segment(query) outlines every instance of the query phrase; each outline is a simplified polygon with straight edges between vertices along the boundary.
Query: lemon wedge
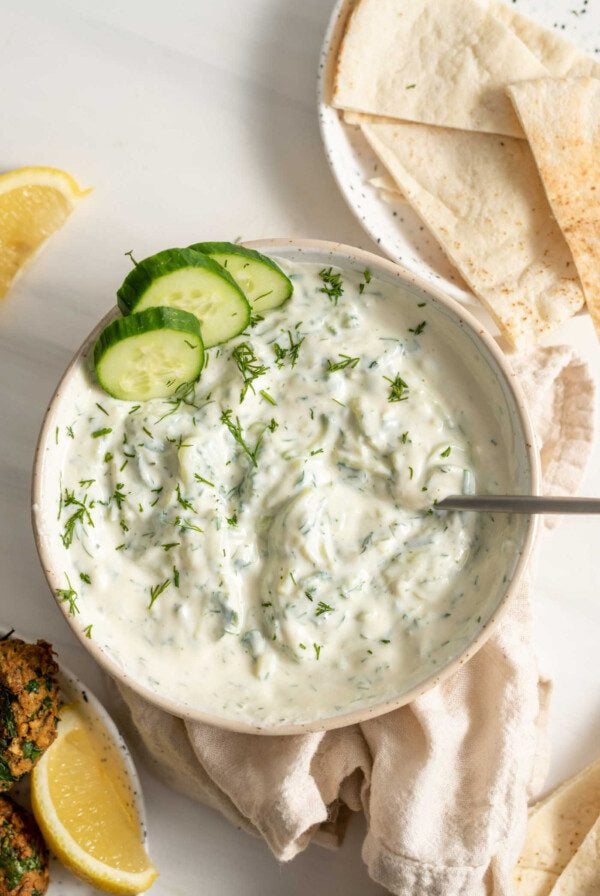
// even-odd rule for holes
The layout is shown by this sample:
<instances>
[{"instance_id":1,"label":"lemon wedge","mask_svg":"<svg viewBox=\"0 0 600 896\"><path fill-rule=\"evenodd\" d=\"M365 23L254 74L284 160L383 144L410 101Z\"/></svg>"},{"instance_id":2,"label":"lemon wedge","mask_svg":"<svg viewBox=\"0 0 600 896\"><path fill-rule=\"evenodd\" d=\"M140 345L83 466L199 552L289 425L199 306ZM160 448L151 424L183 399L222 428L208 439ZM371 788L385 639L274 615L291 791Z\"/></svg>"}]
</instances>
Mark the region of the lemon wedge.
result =
<instances>
[{"instance_id":1,"label":"lemon wedge","mask_svg":"<svg viewBox=\"0 0 600 896\"><path fill-rule=\"evenodd\" d=\"M100 890L126 896L141 893L150 887L157 874L144 849L139 818L133 804L131 788L119 752L103 726L94 724L75 707L69 706L62 711L56 740L40 760L32 772L31 791L32 807L39 826L49 847L65 866Z\"/></svg>"},{"instance_id":2,"label":"lemon wedge","mask_svg":"<svg viewBox=\"0 0 600 896\"><path fill-rule=\"evenodd\" d=\"M82 190L71 176L62 170L46 167L25 167L0 175L0 298L5 295L14 278L24 263L51 234L61 227L79 199L90 190Z\"/></svg>"}]
</instances>

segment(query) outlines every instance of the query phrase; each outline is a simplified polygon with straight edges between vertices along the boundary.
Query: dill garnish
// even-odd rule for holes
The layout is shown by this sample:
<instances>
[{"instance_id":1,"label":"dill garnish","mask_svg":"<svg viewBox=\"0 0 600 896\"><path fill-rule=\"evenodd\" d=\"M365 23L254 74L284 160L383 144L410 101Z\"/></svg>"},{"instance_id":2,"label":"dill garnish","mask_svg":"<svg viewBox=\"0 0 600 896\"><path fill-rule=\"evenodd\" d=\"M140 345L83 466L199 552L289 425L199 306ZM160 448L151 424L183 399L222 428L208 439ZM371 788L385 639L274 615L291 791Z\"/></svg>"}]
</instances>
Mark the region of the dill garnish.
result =
<instances>
[{"instance_id":1,"label":"dill garnish","mask_svg":"<svg viewBox=\"0 0 600 896\"><path fill-rule=\"evenodd\" d=\"M388 402L395 402L407 400L409 396L408 394L409 390L408 384L403 380L399 374L396 374L394 379L384 376L385 380L390 383L390 390L388 398Z\"/></svg>"},{"instance_id":2,"label":"dill garnish","mask_svg":"<svg viewBox=\"0 0 600 896\"><path fill-rule=\"evenodd\" d=\"M161 544L161 546L165 552L167 552L174 547L178 546L181 544L178 542L175 542L171 543L167 543Z\"/></svg>"},{"instance_id":3,"label":"dill garnish","mask_svg":"<svg viewBox=\"0 0 600 896\"><path fill-rule=\"evenodd\" d=\"M176 588L179 588L180 584L180 575L179 571L177 567L173 566L173 583Z\"/></svg>"},{"instance_id":4,"label":"dill garnish","mask_svg":"<svg viewBox=\"0 0 600 896\"><path fill-rule=\"evenodd\" d=\"M331 360L327 360L327 372L338 371L349 367L354 369L360 361L360 357L356 357L354 358L342 353L339 353L339 357L343 359L337 362L332 362Z\"/></svg>"},{"instance_id":5,"label":"dill garnish","mask_svg":"<svg viewBox=\"0 0 600 896\"><path fill-rule=\"evenodd\" d=\"M94 524L89 511L93 508L93 502L88 503L88 497L86 493L80 501L75 495L74 490L65 489L64 496L61 495L61 509L72 506L77 508L67 520L64 525L64 531L61 536L64 547L68 549L72 543L74 536L77 523L83 528L86 524L94 528Z\"/></svg>"},{"instance_id":6,"label":"dill garnish","mask_svg":"<svg viewBox=\"0 0 600 896\"><path fill-rule=\"evenodd\" d=\"M249 387L255 392L253 382L268 371L268 366L262 364L256 355L251 345L247 342L243 342L236 346L231 356L235 362L243 378L243 385L240 394L240 403L242 403L246 395Z\"/></svg>"},{"instance_id":7,"label":"dill garnish","mask_svg":"<svg viewBox=\"0 0 600 896\"><path fill-rule=\"evenodd\" d=\"M232 516L230 518L226 518L226 522L227 522L229 526L235 527L238 523L238 519L237 514L235 511Z\"/></svg>"},{"instance_id":8,"label":"dill garnish","mask_svg":"<svg viewBox=\"0 0 600 896\"><path fill-rule=\"evenodd\" d=\"M451 446L448 446L444 451L440 453L441 458L445 458L449 456L451 452Z\"/></svg>"},{"instance_id":9,"label":"dill garnish","mask_svg":"<svg viewBox=\"0 0 600 896\"><path fill-rule=\"evenodd\" d=\"M180 486L181 485L177 484L176 489L176 495L177 503L185 509L190 511L196 514L196 511L190 500L182 496Z\"/></svg>"},{"instance_id":10,"label":"dill garnish","mask_svg":"<svg viewBox=\"0 0 600 896\"><path fill-rule=\"evenodd\" d=\"M333 612L334 608L322 601L319 601L316 608L315 615L320 616L328 612Z\"/></svg>"},{"instance_id":11,"label":"dill garnish","mask_svg":"<svg viewBox=\"0 0 600 896\"><path fill-rule=\"evenodd\" d=\"M151 609L153 605L158 598L166 589L170 584L170 579L165 580L165 581L150 588L150 601L148 605L148 609Z\"/></svg>"},{"instance_id":12,"label":"dill garnish","mask_svg":"<svg viewBox=\"0 0 600 896\"><path fill-rule=\"evenodd\" d=\"M297 362L300 348L306 336L299 336L295 342L290 329L287 333L289 343L289 347L283 347L276 342L272 345L275 356L275 362L277 367L281 368L286 360L289 359L292 369Z\"/></svg>"},{"instance_id":13,"label":"dill garnish","mask_svg":"<svg viewBox=\"0 0 600 896\"><path fill-rule=\"evenodd\" d=\"M417 336L422 334L424 330L427 323L426 321L421 321L417 326L413 328L409 328L409 332Z\"/></svg>"},{"instance_id":14,"label":"dill garnish","mask_svg":"<svg viewBox=\"0 0 600 896\"><path fill-rule=\"evenodd\" d=\"M332 267L323 269L318 273L323 285L318 291L326 294L334 305L338 304L339 299L342 295L344 291L342 277L340 272L333 273Z\"/></svg>"},{"instance_id":15,"label":"dill garnish","mask_svg":"<svg viewBox=\"0 0 600 896\"><path fill-rule=\"evenodd\" d=\"M194 477L199 483L202 483L214 488L215 487L214 483L196 473L195 472Z\"/></svg>"},{"instance_id":16,"label":"dill garnish","mask_svg":"<svg viewBox=\"0 0 600 896\"><path fill-rule=\"evenodd\" d=\"M359 285L358 290L361 295L364 291L365 287L371 282L371 273L367 268L363 272L363 281Z\"/></svg>"},{"instance_id":17,"label":"dill garnish","mask_svg":"<svg viewBox=\"0 0 600 896\"><path fill-rule=\"evenodd\" d=\"M269 393L264 390L260 390L259 395L263 398L269 403L273 406L277 406L277 402L272 397Z\"/></svg>"},{"instance_id":18,"label":"dill garnish","mask_svg":"<svg viewBox=\"0 0 600 896\"><path fill-rule=\"evenodd\" d=\"M67 581L68 587L63 589L57 589L56 593L61 602L67 602L69 606L68 609L69 614L75 616L79 611L77 600L78 595L71 583L68 574L65 573L65 577Z\"/></svg>"},{"instance_id":19,"label":"dill garnish","mask_svg":"<svg viewBox=\"0 0 600 896\"><path fill-rule=\"evenodd\" d=\"M87 584L91 584L91 578L89 574L82 572L80 572L79 576L81 580Z\"/></svg>"},{"instance_id":20,"label":"dill garnish","mask_svg":"<svg viewBox=\"0 0 600 896\"><path fill-rule=\"evenodd\" d=\"M86 638L91 639L92 635L92 632L93 624L90 624L84 628L83 631L86 637Z\"/></svg>"},{"instance_id":21,"label":"dill garnish","mask_svg":"<svg viewBox=\"0 0 600 896\"><path fill-rule=\"evenodd\" d=\"M111 433L113 428L105 427L106 428L101 428L92 432L92 438L98 438Z\"/></svg>"},{"instance_id":22,"label":"dill garnish","mask_svg":"<svg viewBox=\"0 0 600 896\"><path fill-rule=\"evenodd\" d=\"M100 410L103 413L107 416L109 416L109 414L106 410L100 403L96 402L96 405Z\"/></svg>"},{"instance_id":23,"label":"dill garnish","mask_svg":"<svg viewBox=\"0 0 600 896\"><path fill-rule=\"evenodd\" d=\"M265 430L259 435L253 449L249 446L244 437L242 427L239 419L236 415L235 422L232 418L232 409L224 409L221 416L221 421L227 428L232 436L249 458L254 466L257 467L257 455L262 442Z\"/></svg>"},{"instance_id":24,"label":"dill garnish","mask_svg":"<svg viewBox=\"0 0 600 896\"><path fill-rule=\"evenodd\" d=\"M316 658L318 661L320 658L320 653L323 645L319 645L315 643L313 643L313 647L315 652Z\"/></svg>"}]
</instances>

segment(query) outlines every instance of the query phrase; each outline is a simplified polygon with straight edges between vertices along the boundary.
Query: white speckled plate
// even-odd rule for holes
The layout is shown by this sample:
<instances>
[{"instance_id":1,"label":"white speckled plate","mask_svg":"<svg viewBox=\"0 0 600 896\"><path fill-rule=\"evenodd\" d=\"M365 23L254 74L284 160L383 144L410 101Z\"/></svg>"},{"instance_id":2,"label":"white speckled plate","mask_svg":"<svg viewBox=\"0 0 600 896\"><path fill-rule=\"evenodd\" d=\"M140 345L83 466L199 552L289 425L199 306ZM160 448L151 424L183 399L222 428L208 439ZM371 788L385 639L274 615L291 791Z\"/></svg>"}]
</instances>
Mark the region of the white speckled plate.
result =
<instances>
[{"instance_id":1,"label":"white speckled plate","mask_svg":"<svg viewBox=\"0 0 600 896\"><path fill-rule=\"evenodd\" d=\"M140 819L144 842L147 849L147 819L140 782L131 756L124 740L106 709L81 680L61 664L57 678L63 699L67 703L74 703L82 713L93 721L100 723L121 754L130 779L135 806ZM50 862L50 883L46 896L92 896L101 892L75 877L52 856ZM17 801L24 805L29 805L28 779L14 788ZM14 631L12 636L28 642L37 638ZM9 631L9 627L0 625L0 634Z\"/></svg>"},{"instance_id":2,"label":"white speckled plate","mask_svg":"<svg viewBox=\"0 0 600 896\"><path fill-rule=\"evenodd\" d=\"M476 304L460 277L447 261L437 243L410 207L403 201L386 202L368 180L385 172L358 129L343 123L340 114L328 104L338 49L347 18L357 0L337 0L325 36L320 58L318 93L320 126L326 154L334 176L348 204L368 234L390 258L441 288L464 304ZM600 0L513 0L516 9L547 27L556 29L591 54L600 57Z\"/></svg>"}]
</instances>

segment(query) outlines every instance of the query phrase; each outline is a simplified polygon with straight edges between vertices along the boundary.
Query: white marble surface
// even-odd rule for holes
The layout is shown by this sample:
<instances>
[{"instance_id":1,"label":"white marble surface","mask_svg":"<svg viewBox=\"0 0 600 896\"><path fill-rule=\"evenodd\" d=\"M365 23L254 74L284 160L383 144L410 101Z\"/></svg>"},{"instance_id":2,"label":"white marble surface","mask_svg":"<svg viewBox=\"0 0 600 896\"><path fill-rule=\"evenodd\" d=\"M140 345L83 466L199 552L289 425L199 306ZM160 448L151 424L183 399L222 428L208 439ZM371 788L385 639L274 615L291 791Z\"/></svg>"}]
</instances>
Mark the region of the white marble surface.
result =
<instances>
[{"instance_id":1,"label":"white marble surface","mask_svg":"<svg viewBox=\"0 0 600 896\"><path fill-rule=\"evenodd\" d=\"M41 163L63 167L96 189L15 286L0 309L0 621L53 641L67 662L103 697L107 697L101 674L75 642L49 594L37 562L29 522L30 470L36 437L45 406L68 359L98 318L114 303L114 292L129 265L123 251L144 255L163 247L198 240L296 235L335 239L372 248L340 198L321 151L315 108L315 72L321 36L330 10L329 0L102 0L0 0L1 169ZM168 791L142 768L154 855L163 875L151 892L163 896L198 893L273 896L307 893L364 896L382 891L368 880L360 861L361 823L356 821L342 850L333 854L313 847L291 865L279 867L262 844L229 827L218 815ZM549 784L574 771L597 753L600 736L599 646L600 640L600 524L597 519L574 519L545 536L536 573L537 646L555 683L552 723L553 760ZM600 352L588 319L578 318L559 337L574 344L599 374ZM600 496L600 453L597 445L584 490ZM590 13L575 23L583 32L598 31L598 6L590 0Z\"/></svg>"}]
</instances>

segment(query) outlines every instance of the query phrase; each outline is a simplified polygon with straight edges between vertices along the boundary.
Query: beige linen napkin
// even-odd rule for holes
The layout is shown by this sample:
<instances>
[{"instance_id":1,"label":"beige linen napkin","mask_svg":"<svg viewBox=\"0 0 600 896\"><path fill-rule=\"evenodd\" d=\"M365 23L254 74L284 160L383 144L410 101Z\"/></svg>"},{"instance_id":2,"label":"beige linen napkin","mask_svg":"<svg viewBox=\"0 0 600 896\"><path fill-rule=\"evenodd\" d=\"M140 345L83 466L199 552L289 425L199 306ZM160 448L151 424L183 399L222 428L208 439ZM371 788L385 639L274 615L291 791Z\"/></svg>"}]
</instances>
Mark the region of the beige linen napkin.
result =
<instances>
[{"instance_id":1,"label":"beige linen napkin","mask_svg":"<svg viewBox=\"0 0 600 896\"><path fill-rule=\"evenodd\" d=\"M399 896L509 896L513 868L525 834L527 800L542 782L546 770L545 717L549 685L540 678L532 644L529 588L524 584L495 635L458 673L408 706L365 723L331 732L273 738L231 733L201 723L185 723L148 704L131 691L121 690L133 723L154 766L169 785L222 812L232 823L263 837L279 860L290 860L313 840L331 846L342 840L349 810L364 810L369 826L362 853L372 878ZM547 493L575 492L590 450L593 424L593 386L587 369L566 347L540 349L517 365L538 431Z\"/></svg>"}]
</instances>

